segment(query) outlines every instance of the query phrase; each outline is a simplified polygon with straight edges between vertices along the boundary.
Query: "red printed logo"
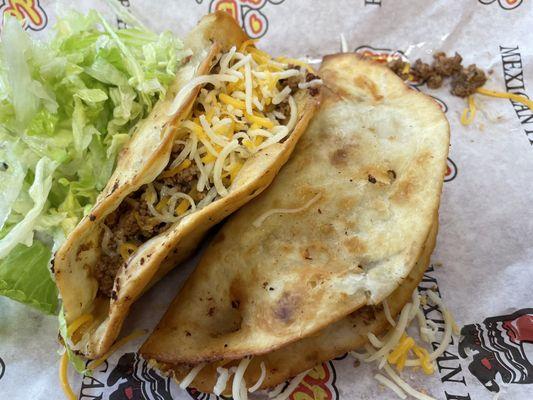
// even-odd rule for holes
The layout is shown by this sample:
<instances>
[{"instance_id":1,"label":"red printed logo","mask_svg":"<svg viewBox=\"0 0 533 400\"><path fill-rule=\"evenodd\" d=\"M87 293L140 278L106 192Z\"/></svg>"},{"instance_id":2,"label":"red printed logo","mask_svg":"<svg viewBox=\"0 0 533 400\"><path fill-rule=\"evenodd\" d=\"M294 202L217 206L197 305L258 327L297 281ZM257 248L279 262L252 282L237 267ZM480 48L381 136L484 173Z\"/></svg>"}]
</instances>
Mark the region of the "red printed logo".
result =
<instances>
[{"instance_id":1,"label":"red printed logo","mask_svg":"<svg viewBox=\"0 0 533 400\"><path fill-rule=\"evenodd\" d=\"M506 10L510 10L514 9L518 7L522 4L523 0L479 0L479 2L485 5L488 5L494 3L498 3L500 7Z\"/></svg>"},{"instance_id":2,"label":"red printed logo","mask_svg":"<svg viewBox=\"0 0 533 400\"><path fill-rule=\"evenodd\" d=\"M48 18L46 13L40 4L39 0L1 0L0 6L1 15L8 14L23 22L24 29L30 29L34 31L39 31L45 28L48 22Z\"/></svg>"},{"instance_id":3,"label":"red printed logo","mask_svg":"<svg viewBox=\"0 0 533 400\"><path fill-rule=\"evenodd\" d=\"M447 159L447 166L444 180L445 182L449 182L455 179L458 171L455 163L452 159L448 158Z\"/></svg>"},{"instance_id":4,"label":"red printed logo","mask_svg":"<svg viewBox=\"0 0 533 400\"><path fill-rule=\"evenodd\" d=\"M461 330L461 339L459 345L459 353L462 358L469 360L468 370L486 388L490 391L496 393L500 392L502 386L513 384L533 384L533 361L531 357L533 353L533 308L526 308L510 314L487 318L483 322L464 326Z\"/></svg>"},{"instance_id":5,"label":"red printed logo","mask_svg":"<svg viewBox=\"0 0 533 400\"><path fill-rule=\"evenodd\" d=\"M336 374L332 361L315 366L304 378L300 384L289 397L289 400L313 400L317 399L322 400L337 400L339 397L338 391L335 385Z\"/></svg>"}]
</instances>

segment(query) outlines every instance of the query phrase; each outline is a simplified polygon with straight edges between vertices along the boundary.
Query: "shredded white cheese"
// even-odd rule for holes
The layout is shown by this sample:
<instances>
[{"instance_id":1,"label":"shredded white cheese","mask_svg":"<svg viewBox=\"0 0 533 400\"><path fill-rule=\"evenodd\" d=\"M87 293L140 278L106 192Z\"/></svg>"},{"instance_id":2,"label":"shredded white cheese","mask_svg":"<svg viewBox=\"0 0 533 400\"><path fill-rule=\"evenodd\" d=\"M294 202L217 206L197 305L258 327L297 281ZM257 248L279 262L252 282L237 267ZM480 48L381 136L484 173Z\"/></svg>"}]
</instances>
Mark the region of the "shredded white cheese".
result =
<instances>
[{"instance_id":1,"label":"shredded white cheese","mask_svg":"<svg viewBox=\"0 0 533 400\"><path fill-rule=\"evenodd\" d=\"M232 75L227 75L216 74L212 75L205 75L196 77L192 79L186 84L183 86L174 99L168 114L170 116L174 115L180 108L182 106L185 99L195 87L209 83L216 85L222 82L235 82L239 79L237 77Z\"/></svg>"},{"instance_id":2,"label":"shredded white cheese","mask_svg":"<svg viewBox=\"0 0 533 400\"><path fill-rule=\"evenodd\" d=\"M382 302L384 314L386 318L390 325L394 327L396 324L396 323L392 317L391 315L390 308L388 304L387 299L386 299Z\"/></svg>"},{"instance_id":3,"label":"shredded white cheese","mask_svg":"<svg viewBox=\"0 0 533 400\"><path fill-rule=\"evenodd\" d=\"M253 386L248 389L249 392L252 393L258 390L261 386L266 376L266 367L264 362L262 362L260 363L261 373L260 377L258 380Z\"/></svg>"},{"instance_id":4,"label":"shredded white cheese","mask_svg":"<svg viewBox=\"0 0 533 400\"><path fill-rule=\"evenodd\" d=\"M436 293L428 291L428 298L439 307L444 317L445 324L444 333L437 349L431 353L424 349L417 346L413 339L405 335L406 329L416 317L418 321L420 336L424 341L435 338L438 326L431 321L426 320L420 308L421 299L417 291L413 291L412 302L406 304L401 311L398 321L394 321L390 315L390 310L387 303L383 301L383 308L387 319L393 326L381 341L372 333L368 333L369 344L365 345L365 353L350 352L350 354L357 359L364 362L377 362L379 370L383 368L392 381L381 374L375 374L375 379L392 390L401 398L405 398L406 393L414 398L424 400L433 400L430 396L415 390L404 381L394 371L390 363L397 364L400 371L405 367L421 367L426 374L430 374L434 371L436 358L443 354L451 341L453 318ZM407 359L409 351L414 351L419 359Z\"/></svg>"},{"instance_id":5,"label":"shredded white cheese","mask_svg":"<svg viewBox=\"0 0 533 400\"><path fill-rule=\"evenodd\" d=\"M343 33L341 33L340 36L340 47L341 53L347 53L348 51L348 47L346 39Z\"/></svg>"},{"instance_id":6,"label":"shredded white cheese","mask_svg":"<svg viewBox=\"0 0 533 400\"><path fill-rule=\"evenodd\" d=\"M217 369L217 373L218 375L216 383L213 389L213 394L214 392L215 396L220 396L223 392L226 387L228 381L230 376L230 371L227 369L222 367L218 367Z\"/></svg>"},{"instance_id":7,"label":"shredded white cheese","mask_svg":"<svg viewBox=\"0 0 533 400\"><path fill-rule=\"evenodd\" d=\"M322 79L315 79L308 82L302 82L298 84L299 89L306 89L323 85L323 83Z\"/></svg>"},{"instance_id":8,"label":"shredded white cheese","mask_svg":"<svg viewBox=\"0 0 533 400\"><path fill-rule=\"evenodd\" d=\"M198 374L204 367L206 365L205 363L201 363L194 367L184 378L180 383L179 386L182 389L186 389L194 380Z\"/></svg>"},{"instance_id":9,"label":"shredded white cheese","mask_svg":"<svg viewBox=\"0 0 533 400\"><path fill-rule=\"evenodd\" d=\"M301 382L309 372L311 370L308 370L301 373L292 379L287 388L280 394L275 397L274 400L286 400L299 385Z\"/></svg>"},{"instance_id":10,"label":"shredded white cheese","mask_svg":"<svg viewBox=\"0 0 533 400\"><path fill-rule=\"evenodd\" d=\"M284 382L278 385L268 393L268 398L273 398L279 395L283 390L286 385L286 383Z\"/></svg>"},{"instance_id":11,"label":"shredded white cheese","mask_svg":"<svg viewBox=\"0 0 533 400\"><path fill-rule=\"evenodd\" d=\"M240 362L235 373L232 384L232 394L233 400L247 400L246 381L245 383L244 376L245 372L251 360L251 357L244 357Z\"/></svg>"},{"instance_id":12,"label":"shredded white cheese","mask_svg":"<svg viewBox=\"0 0 533 400\"><path fill-rule=\"evenodd\" d=\"M253 222L253 226L257 228L261 226L264 221L269 217L275 214L292 214L301 212L307 209L313 204L320 198L321 194L317 194L310 200L302 206L298 208L290 209L286 208L272 209L266 212L260 216Z\"/></svg>"}]
</instances>

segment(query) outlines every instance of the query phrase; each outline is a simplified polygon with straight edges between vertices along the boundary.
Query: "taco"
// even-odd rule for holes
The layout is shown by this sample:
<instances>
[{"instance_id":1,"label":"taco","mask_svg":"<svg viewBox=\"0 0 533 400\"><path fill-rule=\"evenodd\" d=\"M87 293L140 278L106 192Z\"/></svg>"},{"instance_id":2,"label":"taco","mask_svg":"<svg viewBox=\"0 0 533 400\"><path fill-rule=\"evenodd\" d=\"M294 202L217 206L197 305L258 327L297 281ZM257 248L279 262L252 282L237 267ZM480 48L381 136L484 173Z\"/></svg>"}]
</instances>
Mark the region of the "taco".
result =
<instances>
[{"instance_id":1,"label":"taco","mask_svg":"<svg viewBox=\"0 0 533 400\"><path fill-rule=\"evenodd\" d=\"M214 239L156 329L141 348L141 354L169 372L186 366L196 372L207 364L223 365L252 356L277 354L295 343L312 337L365 306L377 306L404 283L424 254L439 205L449 144L449 128L447 120L436 102L407 86L387 68L361 59L353 53L325 57L319 73L324 83L321 107L290 159L272 185L260 196L231 217ZM274 384L278 380L274 377L267 382Z\"/></svg>"},{"instance_id":2,"label":"taco","mask_svg":"<svg viewBox=\"0 0 533 400\"><path fill-rule=\"evenodd\" d=\"M131 305L145 291L172 268L189 257L209 228L262 192L270 183L288 158L310 119L318 102L320 82L308 67L297 60L275 59L258 49L229 15L221 12L204 17L187 38L184 44L194 53L189 62L179 70L166 98L159 101L147 119L140 123L131 140L121 153L115 172L93 208L70 235L54 258L54 270L69 330L73 334L70 345L89 358L98 358L108 350L117 337Z\"/></svg>"}]
</instances>

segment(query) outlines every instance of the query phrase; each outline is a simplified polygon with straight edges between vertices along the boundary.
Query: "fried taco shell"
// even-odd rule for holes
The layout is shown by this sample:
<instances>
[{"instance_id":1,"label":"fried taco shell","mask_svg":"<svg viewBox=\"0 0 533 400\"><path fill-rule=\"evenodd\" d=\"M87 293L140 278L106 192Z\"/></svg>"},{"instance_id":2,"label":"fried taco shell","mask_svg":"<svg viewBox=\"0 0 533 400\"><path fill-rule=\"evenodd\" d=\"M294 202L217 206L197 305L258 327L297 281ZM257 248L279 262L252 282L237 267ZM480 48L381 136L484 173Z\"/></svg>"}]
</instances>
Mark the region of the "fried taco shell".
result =
<instances>
[{"instance_id":1,"label":"fried taco shell","mask_svg":"<svg viewBox=\"0 0 533 400\"><path fill-rule=\"evenodd\" d=\"M145 291L172 268L190 256L208 229L262 192L270 183L289 156L308 123L319 100L316 77L297 61L275 60L258 49L228 14L220 12L204 17L187 38L184 44L194 52L191 60L180 69L165 99L160 100L147 119L140 123L130 142L121 153L115 172L93 208L70 235L55 257L55 274L68 326L76 326L83 322L73 335L70 345L89 358L101 357L117 338L124 320L133 302Z\"/></svg>"},{"instance_id":2,"label":"fried taco shell","mask_svg":"<svg viewBox=\"0 0 533 400\"><path fill-rule=\"evenodd\" d=\"M261 375L261 363L265 364L266 374L260 389L272 388L303 372L308 370L321 363L343 355L348 352L357 350L368 343L368 333L379 335L391 327L385 316L382 304L375 306L365 306L339 321L332 324L315 334L266 354L253 357L245 373L244 378L250 385L259 380ZM422 254L409 274L396 290L386 298L392 318L396 317L410 300L413 292L421 281L429 263L431 254L434 248L438 227L438 217L436 216L429 235L423 248ZM215 362L207 365L200 371L190 386L202 392L212 392L218 378L217 367L221 366L221 362ZM162 369L171 374L179 381L185 377L191 369L189 365L171 366L159 365ZM228 381L224 393L231 393L233 374ZM223 364L226 369L239 365L238 361Z\"/></svg>"}]
</instances>

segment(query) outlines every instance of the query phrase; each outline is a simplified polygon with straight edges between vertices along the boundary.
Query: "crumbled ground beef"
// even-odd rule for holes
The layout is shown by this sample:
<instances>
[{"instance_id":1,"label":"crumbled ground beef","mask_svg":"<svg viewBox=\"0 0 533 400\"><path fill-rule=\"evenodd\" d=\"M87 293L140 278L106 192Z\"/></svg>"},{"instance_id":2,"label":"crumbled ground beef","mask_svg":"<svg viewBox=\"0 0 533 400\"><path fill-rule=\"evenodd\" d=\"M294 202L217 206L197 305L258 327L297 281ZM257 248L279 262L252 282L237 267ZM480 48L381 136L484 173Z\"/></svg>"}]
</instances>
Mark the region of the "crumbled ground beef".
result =
<instances>
[{"instance_id":1,"label":"crumbled ground beef","mask_svg":"<svg viewBox=\"0 0 533 400\"><path fill-rule=\"evenodd\" d=\"M424 82L430 89L437 89L443 85L445 78L451 78L451 94L461 97L466 97L474 93L480 87L484 85L487 79L485 73L474 65L464 68L462 65L462 57L457 53L451 57L447 57L444 52L439 52L433 55L434 60L431 65L418 59L415 62L410 68L409 73L417 80ZM388 67L400 77L405 80L409 77L405 72L407 63L401 60L397 59L389 62Z\"/></svg>"},{"instance_id":2,"label":"crumbled ground beef","mask_svg":"<svg viewBox=\"0 0 533 400\"><path fill-rule=\"evenodd\" d=\"M112 233L108 246L113 253L109 255L102 252L99 260L95 266L94 274L99 284L99 293L106 297L111 297L115 278L118 271L124 261L118 248L118 243L131 243L139 245L166 230L171 225L167 223L161 223L154 219L147 206L142 196L147 187L143 186L137 191L126 198L118 208L105 218L105 223ZM189 193L198 180L199 171L194 163L191 167L187 168L173 176L168 178L159 178L153 183L174 188L183 193ZM196 201L203 199L207 193L201 192L194 195ZM178 154L183 149L183 145L176 145L172 152Z\"/></svg>"},{"instance_id":3,"label":"crumbled ground beef","mask_svg":"<svg viewBox=\"0 0 533 400\"><path fill-rule=\"evenodd\" d=\"M436 72L444 77L450 77L455 74L462 70L462 57L456 52L454 56L448 58L444 52L437 52L434 56L434 63L433 65Z\"/></svg>"},{"instance_id":4,"label":"crumbled ground beef","mask_svg":"<svg viewBox=\"0 0 533 400\"><path fill-rule=\"evenodd\" d=\"M409 77L408 68L408 63L400 59L394 59L390 61L389 61L387 65L394 73L404 80L407 80Z\"/></svg>"},{"instance_id":5,"label":"crumbled ground beef","mask_svg":"<svg viewBox=\"0 0 533 400\"><path fill-rule=\"evenodd\" d=\"M160 182L168 187L177 188L179 192L186 193L190 192L192 188L194 182L198 181L199 171L196 164L192 164L191 166L179 172L171 177L159 179L159 183Z\"/></svg>"},{"instance_id":6,"label":"crumbled ground beef","mask_svg":"<svg viewBox=\"0 0 533 400\"><path fill-rule=\"evenodd\" d=\"M289 86L291 90L291 93L294 93L297 89L298 91L298 85L301 81L301 78L298 76L293 76L285 79L281 79L279 82L284 88L285 86Z\"/></svg>"},{"instance_id":7,"label":"crumbled ground beef","mask_svg":"<svg viewBox=\"0 0 533 400\"><path fill-rule=\"evenodd\" d=\"M451 83L452 88L451 93L457 96L462 97L466 97L474 93L477 89L485 84L487 80L485 73L480 69L474 65L470 65L469 67L463 68L461 72L457 74L453 75Z\"/></svg>"},{"instance_id":8,"label":"crumbled ground beef","mask_svg":"<svg viewBox=\"0 0 533 400\"><path fill-rule=\"evenodd\" d=\"M97 279L99 286L99 293L106 297L111 297L112 292L115 278L119 268L122 262L122 257L119 255L110 256L103 254L100 258L95 271L95 278Z\"/></svg>"}]
</instances>

